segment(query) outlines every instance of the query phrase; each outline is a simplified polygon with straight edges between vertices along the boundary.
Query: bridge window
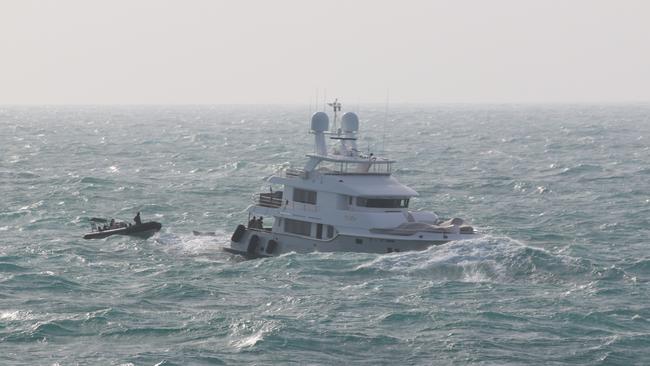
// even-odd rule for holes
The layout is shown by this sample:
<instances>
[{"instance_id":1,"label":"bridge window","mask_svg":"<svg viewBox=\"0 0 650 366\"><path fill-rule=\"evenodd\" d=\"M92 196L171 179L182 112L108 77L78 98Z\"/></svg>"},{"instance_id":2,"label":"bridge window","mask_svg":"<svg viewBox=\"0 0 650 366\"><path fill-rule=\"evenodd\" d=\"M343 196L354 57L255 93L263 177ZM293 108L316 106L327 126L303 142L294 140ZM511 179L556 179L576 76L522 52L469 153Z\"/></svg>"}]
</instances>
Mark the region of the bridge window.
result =
<instances>
[{"instance_id":1,"label":"bridge window","mask_svg":"<svg viewBox=\"0 0 650 366\"><path fill-rule=\"evenodd\" d=\"M357 206L361 207L378 208L407 208L409 204L409 199L395 199L375 198L371 198L357 197Z\"/></svg>"},{"instance_id":2,"label":"bridge window","mask_svg":"<svg viewBox=\"0 0 650 366\"><path fill-rule=\"evenodd\" d=\"M297 188L293 188L293 201L298 202L312 204L316 204L317 200L317 192L315 191L305 190Z\"/></svg>"}]
</instances>

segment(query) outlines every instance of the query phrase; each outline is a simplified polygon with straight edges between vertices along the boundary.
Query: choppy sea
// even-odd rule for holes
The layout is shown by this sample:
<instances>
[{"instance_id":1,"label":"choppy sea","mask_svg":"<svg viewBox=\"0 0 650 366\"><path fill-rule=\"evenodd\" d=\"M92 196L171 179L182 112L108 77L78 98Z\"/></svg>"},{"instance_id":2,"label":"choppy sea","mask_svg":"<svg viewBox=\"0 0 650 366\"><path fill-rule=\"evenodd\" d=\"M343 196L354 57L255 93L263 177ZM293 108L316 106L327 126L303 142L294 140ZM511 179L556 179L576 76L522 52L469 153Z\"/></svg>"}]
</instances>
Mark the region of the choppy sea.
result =
<instances>
[{"instance_id":1,"label":"choppy sea","mask_svg":"<svg viewBox=\"0 0 650 366\"><path fill-rule=\"evenodd\" d=\"M445 217L464 217L486 235L478 240L450 243L424 251L380 255L341 253L287 254L277 258L245 260L221 251L237 224L244 222L251 196L276 169L290 163L300 165L314 146L308 132L309 108L301 106L162 106L0 107L0 365L217 365L221 364L438 365L650 365L650 105L407 105L390 107L368 105L355 107L361 118L361 148L399 160L393 174L421 194L410 203L414 209L430 209ZM162 222L163 231L148 240L114 236L103 240L82 240L92 216L131 219L138 210L144 219ZM216 231L216 236L194 236L191 231Z\"/></svg>"}]
</instances>

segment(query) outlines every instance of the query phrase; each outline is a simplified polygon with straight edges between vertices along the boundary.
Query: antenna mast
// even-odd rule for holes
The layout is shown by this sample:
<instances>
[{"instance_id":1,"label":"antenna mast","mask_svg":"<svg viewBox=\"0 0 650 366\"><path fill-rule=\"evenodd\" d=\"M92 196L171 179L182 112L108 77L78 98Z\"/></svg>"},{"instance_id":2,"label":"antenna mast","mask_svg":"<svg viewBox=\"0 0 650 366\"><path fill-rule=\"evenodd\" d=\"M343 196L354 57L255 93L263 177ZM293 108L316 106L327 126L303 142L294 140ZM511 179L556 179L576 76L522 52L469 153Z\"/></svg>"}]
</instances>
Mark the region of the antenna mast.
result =
<instances>
[{"instance_id":1,"label":"antenna mast","mask_svg":"<svg viewBox=\"0 0 650 366\"><path fill-rule=\"evenodd\" d=\"M334 115L332 127L331 132L334 133L340 134L340 131L338 131L337 126L337 122L338 114L341 110L341 103L337 101L339 100L337 98L331 103L327 103L329 106L333 108Z\"/></svg>"},{"instance_id":2,"label":"antenna mast","mask_svg":"<svg viewBox=\"0 0 650 366\"><path fill-rule=\"evenodd\" d=\"M388 122L389 101L389 89L387 89L386 92L386 98L385 111L384 122L382 128L383 132L382 139L382 155L385 155L385 149L386 129L386 125Z\"/></svg>"}]
</instances>

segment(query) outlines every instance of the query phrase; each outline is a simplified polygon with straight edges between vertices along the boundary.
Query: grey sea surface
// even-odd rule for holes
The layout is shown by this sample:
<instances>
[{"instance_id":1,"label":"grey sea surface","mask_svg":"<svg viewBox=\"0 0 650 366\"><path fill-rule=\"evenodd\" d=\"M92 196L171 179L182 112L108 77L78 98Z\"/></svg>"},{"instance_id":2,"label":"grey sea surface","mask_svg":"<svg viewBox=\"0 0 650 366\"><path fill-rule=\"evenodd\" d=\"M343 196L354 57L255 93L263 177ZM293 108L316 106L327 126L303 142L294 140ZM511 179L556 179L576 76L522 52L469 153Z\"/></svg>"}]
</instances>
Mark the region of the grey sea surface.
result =
<instances>
[{"instance_id":1,"label":"grey sea surface","mask_svg":"<svg viewBox=\"0 0 650 366\"><path fill-rule=\"evenodd\" d=\"M251 197L279 167L304 164L304 154L313 151L313 136L308 134L309 108L300 106L80 106L0 106L0 365L209 365L218 364L513 365L650 365L650 105L407 105L391 107L386 117L384 106L355 106L361 118L361 148L397 159L394 175L421 194L410 202L413 209L430 209L445 217L464 217L486 234L482 239L450 243L424 251L379 255L343 253L288 254L274 259L244 260L222 251L236 225L245 222ZM162 222L162 232L147 240L121 236L89 241L81 238L89 227L89 217L132 218L138 210L144 219ZM216 231L216 237L194 236L192 230Z\"/></svg>"}]
</instances>

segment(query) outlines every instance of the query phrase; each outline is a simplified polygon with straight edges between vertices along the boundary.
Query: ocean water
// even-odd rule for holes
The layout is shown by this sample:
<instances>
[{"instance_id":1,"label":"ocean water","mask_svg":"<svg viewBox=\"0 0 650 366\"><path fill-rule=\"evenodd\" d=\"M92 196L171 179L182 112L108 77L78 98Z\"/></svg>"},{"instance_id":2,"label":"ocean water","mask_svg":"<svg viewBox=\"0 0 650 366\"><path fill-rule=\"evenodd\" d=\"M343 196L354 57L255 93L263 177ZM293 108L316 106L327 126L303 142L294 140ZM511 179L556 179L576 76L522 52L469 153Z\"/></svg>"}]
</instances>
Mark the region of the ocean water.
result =
<instances>
[{"instance_id":1,"label":"ocean water","mask_svg":"<svg viewBox=\"0 0 650 366\"><path fill-rule=\"evenodd\" d=\"M425 251L381 255L338 253L289 254L276 258L245 260L222 251L236 225L245 221L252 194L262 187L264 178L288 163L301 164L313 147L308 130L309 108L297 106L0 107L0 365L211 365L215 364L518 365L650 365L650 105L589 106L449 105L391 107L386 118L383 106L356 106L361 118L361 147L399 160L395 175L420 193L410 206L468 219L486 235L478 240L450 243ZM162 222L162 232L147 240L125 237L89 241L81 239L92 216L131 219L138 210L144 219ZM217 231L214 237L192 235L192 230Z\"/></svg>"}]
</instances>

